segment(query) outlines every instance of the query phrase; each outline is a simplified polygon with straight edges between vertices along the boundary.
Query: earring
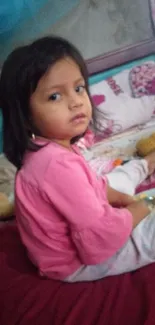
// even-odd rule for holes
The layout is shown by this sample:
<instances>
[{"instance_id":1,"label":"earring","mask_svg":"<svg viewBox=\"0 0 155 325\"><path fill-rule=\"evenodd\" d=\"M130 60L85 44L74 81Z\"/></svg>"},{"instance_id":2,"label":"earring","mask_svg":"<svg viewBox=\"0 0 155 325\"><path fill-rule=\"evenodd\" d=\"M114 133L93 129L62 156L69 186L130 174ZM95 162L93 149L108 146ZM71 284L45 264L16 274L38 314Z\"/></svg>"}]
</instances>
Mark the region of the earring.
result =
<instances>
[{"instance_id":1,"label":"earring","mask_svg":"<svg viewBox=\"0 0 155 325\"><path fill-rule=\"evenodd\" d=\"M36 138L34 133L32 133L32 139L35 140L35 138Z\"/></svg>"}]
</instances>

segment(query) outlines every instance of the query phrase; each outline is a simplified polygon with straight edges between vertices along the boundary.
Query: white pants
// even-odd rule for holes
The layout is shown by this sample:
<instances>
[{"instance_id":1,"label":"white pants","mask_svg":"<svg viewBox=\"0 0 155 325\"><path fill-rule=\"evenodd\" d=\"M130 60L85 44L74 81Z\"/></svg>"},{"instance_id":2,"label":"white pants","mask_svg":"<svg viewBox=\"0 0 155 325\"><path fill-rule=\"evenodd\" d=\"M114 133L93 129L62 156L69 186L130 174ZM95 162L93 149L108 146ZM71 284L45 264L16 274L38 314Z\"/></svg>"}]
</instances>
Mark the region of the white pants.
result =
<instances>
[{"instance_id":1,"label":"white pants","mask_svg":"<svg viewBox=\"0 0 155 325\"><path fill-rule=\"evenodd\" d=\"M139 268L152 263L155 262L155 213L153 212L142 221L138 225L133 231L131 235L125 245L113 256L107 261L101 264L95 265L86 266L84 265L73 274L66 278L65 281L70 282L88 281L97 280L105 277L124 273L135 270ZM111 173L109 173L108 178L110 186L122 192L133 195L135 191L135 187L141 183L147 176L148 172L146 160L136 160L128 163L123 166L117 168Z\"/></svg>"},{"instance_id":2,"label":"white pants","mask_svg":"<svg viewBox=\"0 0 155 325\"><path fill-rule=\"evenodd\" d=\"M137 159L138 160L133 160L129 162L122 166L117 167L110 173L106 175L108 179L109 183L110 186L115 189L123 193L133 195L135 194L135 190L138 185L145 180L148 175L148 169L146 160L144 159L139 160Z\"/></svg>"}]
</instances>

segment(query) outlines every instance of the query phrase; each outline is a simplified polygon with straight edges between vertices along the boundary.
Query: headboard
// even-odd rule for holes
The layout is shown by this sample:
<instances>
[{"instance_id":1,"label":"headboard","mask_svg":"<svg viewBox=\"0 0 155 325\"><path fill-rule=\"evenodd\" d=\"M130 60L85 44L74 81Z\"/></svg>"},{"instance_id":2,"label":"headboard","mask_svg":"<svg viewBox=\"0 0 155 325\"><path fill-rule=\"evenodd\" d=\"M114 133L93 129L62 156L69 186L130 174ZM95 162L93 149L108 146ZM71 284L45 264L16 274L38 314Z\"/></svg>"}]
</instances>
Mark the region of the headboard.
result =
<instances>
[{"instance_id":1,"label":"headboard","mask_svg":"<svg viewBox=\"0 0 155 325\"><path fill-rule=\"evenodd\" d=\"M102 71L105 71L111 68L114 68L134 60L140 59L149 55L154 54L155 54L155 39L154 38L126 47L122 48L119 50L114 51L107 53L104 55L98 56L94 58L87 60L86 62L89 74L90 75L98 73Z\"/></svg>"}]
</instances>

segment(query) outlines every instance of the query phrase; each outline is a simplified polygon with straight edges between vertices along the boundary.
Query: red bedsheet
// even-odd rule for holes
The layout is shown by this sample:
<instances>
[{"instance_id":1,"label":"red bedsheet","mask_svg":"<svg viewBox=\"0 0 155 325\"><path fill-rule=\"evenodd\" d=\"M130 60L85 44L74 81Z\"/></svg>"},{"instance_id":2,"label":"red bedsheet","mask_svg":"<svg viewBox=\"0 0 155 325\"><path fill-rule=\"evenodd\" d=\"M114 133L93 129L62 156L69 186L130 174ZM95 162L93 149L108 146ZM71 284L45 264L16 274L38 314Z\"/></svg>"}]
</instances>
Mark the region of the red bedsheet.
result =
<instances>
[{"instance_id":1,"label":"red bedsheet","mask_svg":"<svg viewBox=\"0 0 155 325\"><path fill-rule=\"evenodd\" d=\"M155 264L151 265L133 273L107 278L100 281L88 283L70 284L39 278L35 269L29 261L24 248L21 243L16 226L11 225L0 229L0 325L144 325L155 325Z\"/></svg>"}]
</instances>

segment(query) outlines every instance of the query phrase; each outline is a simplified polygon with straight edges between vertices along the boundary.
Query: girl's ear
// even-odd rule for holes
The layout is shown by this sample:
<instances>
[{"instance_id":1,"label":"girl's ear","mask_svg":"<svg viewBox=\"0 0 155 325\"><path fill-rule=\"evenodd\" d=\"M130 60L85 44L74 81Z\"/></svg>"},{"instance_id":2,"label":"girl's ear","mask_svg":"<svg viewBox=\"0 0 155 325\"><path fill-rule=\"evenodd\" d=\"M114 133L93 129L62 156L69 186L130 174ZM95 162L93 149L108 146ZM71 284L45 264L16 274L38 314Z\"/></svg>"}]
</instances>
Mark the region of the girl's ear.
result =
<instances>
[{"instance_id":1,"label":"girl's ear","mask_svg":"<svg viewBox=\"0 0 155 325\"><path fill-rule=\"evenodd\" d=\"M37 136L41 136L40 132L39 131L35 126L32 119L33 118L29 118L28 122L27 123L26 127L29 137L33 139L33 141L36 137Z\"/></svg>"}]
</instances>

